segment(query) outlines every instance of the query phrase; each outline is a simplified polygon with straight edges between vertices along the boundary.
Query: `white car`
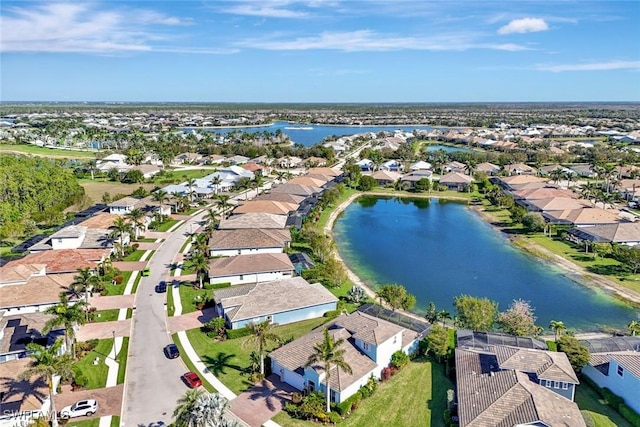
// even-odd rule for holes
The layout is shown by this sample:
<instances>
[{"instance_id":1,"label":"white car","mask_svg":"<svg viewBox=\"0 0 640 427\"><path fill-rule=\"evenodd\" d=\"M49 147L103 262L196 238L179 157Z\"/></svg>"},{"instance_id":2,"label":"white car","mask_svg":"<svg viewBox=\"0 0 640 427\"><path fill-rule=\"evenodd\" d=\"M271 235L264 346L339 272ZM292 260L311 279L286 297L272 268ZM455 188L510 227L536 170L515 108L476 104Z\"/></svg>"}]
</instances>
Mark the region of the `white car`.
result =
<instances>
[{"instance_id":1,"label":"white car","mask_svg":"<svg viewBox=\"0 0 640 427\"><path fill-rule=\"evenodd\" d=\"M60 418L64 419L73 418L83 416L89 416L95 414L98 408L98 404L96 400L89 399L76 402L72 405L65 407L60 411Z\"/></svg>"}]
</instances>

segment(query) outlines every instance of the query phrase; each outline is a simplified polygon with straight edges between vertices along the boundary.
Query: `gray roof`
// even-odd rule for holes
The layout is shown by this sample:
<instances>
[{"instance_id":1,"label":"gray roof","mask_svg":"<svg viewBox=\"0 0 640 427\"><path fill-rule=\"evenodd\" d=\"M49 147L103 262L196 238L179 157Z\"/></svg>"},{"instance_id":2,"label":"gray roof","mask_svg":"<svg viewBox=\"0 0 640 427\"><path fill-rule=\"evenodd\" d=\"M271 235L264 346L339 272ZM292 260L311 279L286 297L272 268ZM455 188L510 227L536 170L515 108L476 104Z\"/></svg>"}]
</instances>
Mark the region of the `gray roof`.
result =
<instances>
[{"instance_id":1,"label":"gray roof","mask_svg":"<svg viewBox=\"0 0 640 427\"><path fill-rule=\"evenodd\" d=\"M240 255L231 257L215 258L209 261L209 277L222 277L249 274L273 272L293 272L294 268L287 254L281 253L267 253L263 254Z\"/></svg>"},{"instance_id":2,"label":"gray roof","mask_svg":"<svg viewBox=\"0 0 640 427\"><path fill-rule=\"evenodd\" d=\"M339 300L320 283L310 284L300 276L290 279L234 286L214 291L213 297L217 304L221 304L229 320L234 321L245 320L284 312L338 301Z\"/></svg>"},{"instance_id":3,"label":"gray roof","mask_svg":"<svg viewBox=\"0 0 640 427\"><path fill-rule=\"evenodd\" d=\"M139 201L139 199L128 196L113 202L110 203L106 206L113 207L121 207L126 206L124 207L130 206L132 207L136 205Z\"/></svg>"},{"instance_id":4,"label":"gray roof","mask_svg":"<svg viewBox=\"0 0 640 427\"><path fill-rule=\"evenodd\" d=\"M499 345L497 346L489 346L489 351L496 354L497 361L501 369L507 369L530 373L535 373L539 379L553 380L577 384L580 383L565 353L541 350L527 349Z\"/></svg>"},{"instance_id":5,"label":"gray roof","mask_svg":"<svg viewBox=\"0 0 640 427\"><path fill-rule=\"evenodd\" d=\"M221 220L218 227L220 229L233 229L248 228L271 229L277 228L284 229L286 225L287 217L286 215L280 215L265 213L245 213L247 214L235 215L228 219Z\"/></svg>"},{"instance_id":6,"label":"gray roof","mask_svg":"<svg viewBox=\"0 0 640 427\"><path fill-rule=\"evenodd\" d=\"M291 239L290 231L287 229L231 229L227 230L216 230L209 241L209 248L213 250L234 249L259 248L284 248Z\"/></svg>"},{"instance_id":7,"label":"gray roof","mask_svg":"<svg viewBox=\"0 0 640 427\"><path fill-rule=\"evenodd\" d=\"M299 184L289 184L285 183L271 188L270 193L284 193L303 196L308 196L321 193L322 189L318 187Z\"/></svg>"},{"instance_id":8,"label":"gray roof","mask_svg":"<svg viewBox=\"0 0 640 427\"><path fill-rule=\"evenodd\" d=\"M583 240L587 240L595 242L622 243L640 242L640 222L622 222L620 223L604 224L572 229L569 232L574 235Z\"/></svg>"},{"instance_id":9,"label":"gray roof","mask_svg":"<svg viewBox=\"0 0 640 427\"><path fill-rule=\"evenodd\" d=\"M577 405L568 399L531 381L526 373L510 370L497 370L497 360L494 355L482 352L457 348L455 352L457 377L457 390L459 423L461 427L470 426L483 427L487 426L504 427L537 422L541 422L549 426L567 426L584 427L585 424Z\"/></svg>"}]
</instances>

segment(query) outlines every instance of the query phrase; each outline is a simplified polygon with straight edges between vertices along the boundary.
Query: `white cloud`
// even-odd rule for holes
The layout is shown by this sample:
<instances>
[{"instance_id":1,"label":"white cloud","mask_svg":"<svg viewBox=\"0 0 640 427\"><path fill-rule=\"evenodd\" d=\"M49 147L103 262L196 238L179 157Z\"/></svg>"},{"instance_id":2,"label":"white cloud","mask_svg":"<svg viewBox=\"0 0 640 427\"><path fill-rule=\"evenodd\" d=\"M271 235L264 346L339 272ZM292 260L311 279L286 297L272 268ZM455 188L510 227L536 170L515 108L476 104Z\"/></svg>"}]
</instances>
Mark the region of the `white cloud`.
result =
<instances>
[{"instance_id":1,"label":"white cloud","mask_svg":"<svg viewBox=\"0 0 640 427\"><path fill-rule=\"evenodd\" d=\"M511 21L506 25L502 27L498 30L498 34L504 35L514 33L524 33L545 31L549 29L548 25L544 19L538 18L522 18L520 19L515 19Z\"/></svg>"},{"instance_id":2,"label":"white cloud","mask_svg":"<svg viewBox=\"0 0 640 427\"><path fill-rule=\"evenodd\" d=\"M264 36L259 39L248 39L237 42L237 46L256 49L289 51L298 50L333 50L349 52L368 51L414 50L433 51L460 51L472 49L486 49L518 51L528 48L514 44L505 44L497 45L477 43L473 41L473 36L465 34L442 34L430 37L402 37L378 33L370 30L358 30L350 32L324 32L318 35L299 37L288 40L271 38Z\"/></svg>"},{"instance_id":3,"label":"white cloud","mask_svg":"<svg viewBox=\"0 0 640 427\"><path fill-rule=\"evenodd\" d=\"M593 63L577 64L549 65L538 65L536 68L541 71L561 72L568 71L597 71L618 70L627 69L640 71L640 61L612 61L608 62Z\"/></svg>"},{"instance_id":4,"label":"white cloud","mask_svg":"<svg viewBox=\"0 0 640 427\"><path fill-rule=\"evenodd\" d=\"M303 18L308 16L308 13L299 10L295 10L292 8L297 2L285 0L265 0L260 2L250 1L237 3L233 6L222 9L224 13L239 15L254 16L272 18Z\"/></svg>"},{"instance_id":5,"label":"white cloud","mask_svg":"<svg viewBox=\"0 0 640 427\"><path fill-rule=\"evenodd\" d=\"M98 10L93 3L47 3L30 7L26 6L7 9L0 18L0 52L49 52L106 53L153 50L150 41L162 39L149 27L153 25L177 25L181 23L179 19L150 11L136 10Z\"/></svg>"}]
</instances>

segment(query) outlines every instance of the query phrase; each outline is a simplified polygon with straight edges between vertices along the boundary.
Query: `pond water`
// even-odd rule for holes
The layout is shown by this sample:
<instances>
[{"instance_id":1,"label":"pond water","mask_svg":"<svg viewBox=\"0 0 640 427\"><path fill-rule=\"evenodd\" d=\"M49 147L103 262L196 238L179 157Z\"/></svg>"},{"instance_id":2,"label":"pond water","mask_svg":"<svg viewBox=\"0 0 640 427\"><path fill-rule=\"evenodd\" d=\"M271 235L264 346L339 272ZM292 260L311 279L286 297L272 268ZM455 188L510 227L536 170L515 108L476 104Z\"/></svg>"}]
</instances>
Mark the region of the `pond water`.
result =
<instances>
[{"instance_id":1,"label":"pond water","mask_svg":"<svg viewBox=\"0 0 640 427\"><path fill-rule=\"evenodd\" d=\"M387 131L391 132L397 130L411 132L416 129L421 130L430 130L434 128L427 126L400 126L396 125L384 126L326 126L311 124L291 124L287 122L277 122L270 126L264 126L240 128L216 128L198 129L198 132L208 131L224 135L235 130L250 133L267 131L273 133L279 129L285 134L289 136L292 141L307 146L312 146L321 142L325 137L334 136L344 136L372 132L377 133L383 131ZM191 131L193 128L182 128L183 131Z\"/></svg>"},{"instance_id":2,"label":"pond water","mask_svg":"<svg viewBox=\"0 0 640 427\"><path fill-rule=\"evenodd\" d=\"M454 314L453 298L462 294L488 298L498 302L500 311L506 309L515 298L530 301L538 318L537 324L546 328L551 320L562 320L568 328L580 330L597 330L602 326L624 327L632 320L638 320L638 311L598 289L587 288L570 279L558 268L528 255L513 247L507 239L463 204L438 200L361 197L344 211L336 222L334 232L338 250L348 266L370 286L388 283L403 284L418 300L415 311L423 313L429 302L434 301L439 310L443 308Z\"/></svg>"},{"instance_id":3,"label":"pond water","mask_svg":"<svg viewBox=\"0 0 640 427\"><path fill-rule=\"evenodd\" d=\"M474 150L462 147L437 144L428 144L430 145L426 145L425 151L430 152L441 150L448 153L455 152L473 152Z\"/></svg>"}]
</instances>

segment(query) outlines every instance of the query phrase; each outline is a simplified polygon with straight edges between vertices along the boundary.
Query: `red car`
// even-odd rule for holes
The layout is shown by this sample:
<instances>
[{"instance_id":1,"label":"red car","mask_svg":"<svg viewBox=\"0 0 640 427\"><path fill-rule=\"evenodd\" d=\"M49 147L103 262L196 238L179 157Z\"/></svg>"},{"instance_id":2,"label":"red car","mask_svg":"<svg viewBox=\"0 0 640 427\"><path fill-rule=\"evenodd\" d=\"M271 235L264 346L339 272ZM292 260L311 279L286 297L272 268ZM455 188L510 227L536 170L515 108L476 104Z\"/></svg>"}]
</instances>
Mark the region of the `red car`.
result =
<instances>
[{"instance_id":1,"label":"red car","mask_svg":"<svg viewBox=\"0 0 640 427\"><path fill-rule=\"evenodd\" d=\"M202 385L202 381L201 380L196 373L192 372L186 372L182 377L185 383L190 387L195 389L196 388Z\"/></svg>"}]
</instances>

